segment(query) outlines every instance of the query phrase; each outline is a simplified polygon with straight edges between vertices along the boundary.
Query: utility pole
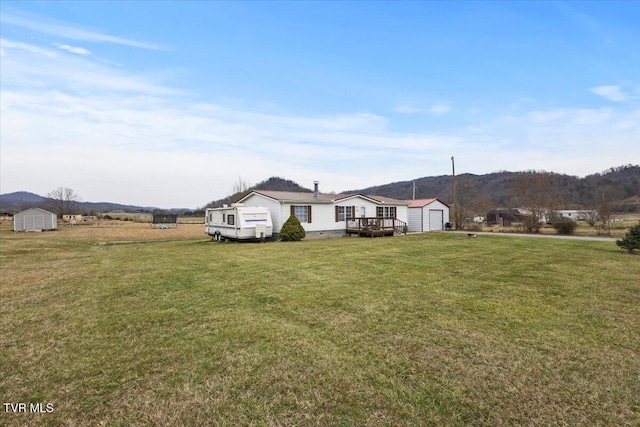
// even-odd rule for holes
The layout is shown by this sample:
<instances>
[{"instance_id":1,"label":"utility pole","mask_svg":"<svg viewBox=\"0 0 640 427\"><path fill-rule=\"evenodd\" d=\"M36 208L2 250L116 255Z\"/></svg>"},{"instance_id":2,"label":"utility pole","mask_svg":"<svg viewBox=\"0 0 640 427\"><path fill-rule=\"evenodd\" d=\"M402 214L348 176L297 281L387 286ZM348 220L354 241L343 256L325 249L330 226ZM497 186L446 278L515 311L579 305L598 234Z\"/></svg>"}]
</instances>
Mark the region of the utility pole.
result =
<instances>
[{"instance_id":1,"label":"utility pole","mask_svg":"<svg viewBox=\"0 0 640 427\"><path fill-rule=\"evenodd\" d=\"M454 156L451 157L452 165L452 185L454 216L454 220L455 228L458 229L458 222L457 218L458 212L457 206L456 187L455 165Z\"/></svg>"},{"instance_id":2,"label":"utility pole","mask_svg":"<svg viewBox=\"0 0 640 427\"><path fill-rule=\"evenodd\" d=\"M416 196L416 185L414 180L413 185L413 200L415 200Z\"/></svg>"}]
</instances>

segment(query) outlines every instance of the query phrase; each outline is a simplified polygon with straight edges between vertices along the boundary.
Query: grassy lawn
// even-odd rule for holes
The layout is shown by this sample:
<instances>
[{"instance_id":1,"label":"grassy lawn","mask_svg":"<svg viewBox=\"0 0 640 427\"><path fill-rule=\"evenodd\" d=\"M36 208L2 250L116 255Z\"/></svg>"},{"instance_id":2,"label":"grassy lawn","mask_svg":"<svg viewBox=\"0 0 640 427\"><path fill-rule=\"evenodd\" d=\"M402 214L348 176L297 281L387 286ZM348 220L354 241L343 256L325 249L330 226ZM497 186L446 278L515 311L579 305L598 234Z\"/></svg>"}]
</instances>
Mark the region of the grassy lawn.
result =
<instances>
[{"instance_id":1,"label":"grassy lawn","mask_svg":"<svg viewBox=\"0 0 640 427\"><path fill-rule=\"evenodd\" d=\"M290 243L244 244L216 243L199 236L165 240L130 237L117 241L67 229L46 233L21 234L0 230L0 395L3 402L50 403L54 409L50 414L10 413L0 407L0 425L194 426L199 425L590 425L640 425L640 257L623 253L614 243L484 235L472 240L461 234L434 233L393 238L349 238Z\"/></svg>"}]
</instances>

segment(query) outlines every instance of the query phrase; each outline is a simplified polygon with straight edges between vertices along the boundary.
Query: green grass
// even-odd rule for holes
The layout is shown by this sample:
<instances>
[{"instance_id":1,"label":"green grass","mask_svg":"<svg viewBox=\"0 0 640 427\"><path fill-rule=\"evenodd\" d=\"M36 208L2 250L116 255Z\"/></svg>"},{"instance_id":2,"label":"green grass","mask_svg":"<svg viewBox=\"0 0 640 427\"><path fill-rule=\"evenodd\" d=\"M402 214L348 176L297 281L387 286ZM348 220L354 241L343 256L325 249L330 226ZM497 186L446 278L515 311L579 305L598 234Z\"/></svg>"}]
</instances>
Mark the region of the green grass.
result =
<instances>
[{"instance_id":1,"label":"green grass","mask_svg":"<svg viewBox=\"0 0 640 427\"><path fill-rule=\"evenodd\" d=\"M640 257L621 252L614 243L494 236L469 237L444 233L373 239L347 238L288 243L248 244L215 243L204 239L96 243L63 231L27 235L0 231L0 326L0 396L3 402L51 402L56 410L48 414L0 414L1 425L175 425L180 426L209 425L640 425Z\"/></svg>"}]
</instances>

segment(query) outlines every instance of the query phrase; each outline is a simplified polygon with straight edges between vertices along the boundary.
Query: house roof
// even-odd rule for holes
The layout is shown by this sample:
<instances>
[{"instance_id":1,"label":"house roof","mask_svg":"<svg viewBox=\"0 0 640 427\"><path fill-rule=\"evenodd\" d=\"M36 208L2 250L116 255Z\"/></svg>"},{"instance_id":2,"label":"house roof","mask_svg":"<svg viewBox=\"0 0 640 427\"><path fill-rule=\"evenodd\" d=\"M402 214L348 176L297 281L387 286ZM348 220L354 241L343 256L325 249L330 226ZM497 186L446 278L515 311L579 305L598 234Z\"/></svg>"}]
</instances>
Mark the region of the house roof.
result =
<instances>
[{"instance_id":1,"label":"house roof","mask_svg":"<svg viewBox=\"0 0 640 427\"><path fill-rule=\"evenodd\" d=\"M408 200L409 206L411 208L415 208L424 207L436 201L438 201L448 207L450 207L445 203L436 198L430 198L428 199L422 199Z\"/></svg>"},{"instance_id":2,"label":"house roof","mask_svg":"<svg viewBox=\"0 0 640 427\"><path fill-rule=\"evenodd\" d=\"M254 190L238 201L241 202L252 194L257 194L282 202L308 203L323 204L329 204L350 198L359 197L368 199L375 203L381 204L404 205L408 202L381 196L376 196L357 194L337 194L319 193L318 198L314 198L314 193L310 192L290 192L280 191L258 190Z\"/></svg>"},{"instance_id":3,"label":"house roof","mask_svg":"<svg viewBox=\"0 0 640 427\"><path fill-rule=\"evenodd\" d=\"M336 194L329 194L319 193L317 200L314 196L314 192L292 192L282 191L260 190L254 190L242 198L240 201L241 202L252 194L258 194L282 202L293 202L316 203L331 203L336 198Z\"/></svg>"}]
</instances>

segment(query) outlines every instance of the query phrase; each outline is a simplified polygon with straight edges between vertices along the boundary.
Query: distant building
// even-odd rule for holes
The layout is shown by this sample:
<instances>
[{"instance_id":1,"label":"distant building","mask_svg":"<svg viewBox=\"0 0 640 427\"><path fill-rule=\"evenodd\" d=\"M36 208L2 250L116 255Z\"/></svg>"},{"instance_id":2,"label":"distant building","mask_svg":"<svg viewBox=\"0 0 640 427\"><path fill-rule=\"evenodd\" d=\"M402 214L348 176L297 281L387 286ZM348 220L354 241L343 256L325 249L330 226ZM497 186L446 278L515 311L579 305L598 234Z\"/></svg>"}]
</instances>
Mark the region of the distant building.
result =
<instances>
[{"instance_id":1,"label":"distant building","mask_svg":"<svg viewBox=\"0 0 640 427\"><path fill-rule=\"evenodd\" d=\"M515 208L509 209L495 209L488 212L486 216L486 220L488 225L493 225L510 226L516 223L519 224L523 223L527 217L531 216L530 212L523 209Z\"/></svg>"},{"instance_id":2,"label":"distant building","mask_svg":"<svg viewBox=\"0 0 640 427\"><path fill-rule=\"evenodd\" d=\"M588 211L584 210L556 210L552 212L555 218L567 218L571 219L575 221L582 221L586 220L588 215ZM548 222L551 222L550 217Z\"/></svg>"},{"instance_id":3,"label":"distant building","mask_svg":"<svg viewBox=\"0 0 640 427\"><path fill-rule=\"evenodd\" d=\"M53 230L57 229L57 216L53 213L40 208L30 208L14 215L14 231L38 231Z\"/></svg>"}]
</instances>

